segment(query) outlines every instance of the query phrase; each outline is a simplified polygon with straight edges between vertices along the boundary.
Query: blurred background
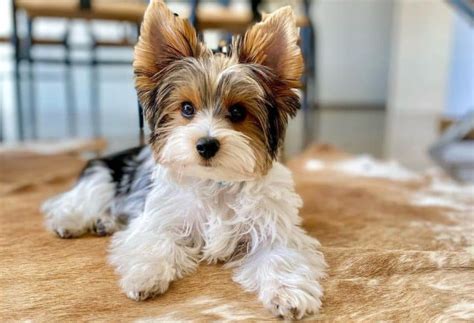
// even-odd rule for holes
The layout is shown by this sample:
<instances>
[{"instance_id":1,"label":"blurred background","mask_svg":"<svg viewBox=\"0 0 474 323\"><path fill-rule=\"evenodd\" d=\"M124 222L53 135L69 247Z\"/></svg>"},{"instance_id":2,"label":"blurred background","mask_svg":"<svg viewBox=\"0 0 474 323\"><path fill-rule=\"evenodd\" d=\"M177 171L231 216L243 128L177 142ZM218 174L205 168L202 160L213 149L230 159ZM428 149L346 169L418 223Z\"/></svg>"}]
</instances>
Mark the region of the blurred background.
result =
<instances>
[{"instance_id":1,"label":"blurred background","mask_svg":"<svg viewBox=\"0 0 474 323\"><path fill-rule=\"evenodd\" d=\"M354 154L367 153L381 158L394 159L414 169L424 169L437 162L456 177L474 180L474 147L472 143L474 122L474 0L286 0L168 1L168 6L181 16L189 18L210 48L222 46L232 33L239 33L259 17L259 12L270 12L283 5L292 5L297 13L306 65L303 94L303 109L289 127L285 150L286 155L290 157L300 152L311 142L329 143ZM31 141L60 141L69 138L106 138L110 152L139 144L139 113L131 63L140 21L148 1L136 0L1 0L0 5L0 141L6 146Z\"/></svg>"}]
</instances>

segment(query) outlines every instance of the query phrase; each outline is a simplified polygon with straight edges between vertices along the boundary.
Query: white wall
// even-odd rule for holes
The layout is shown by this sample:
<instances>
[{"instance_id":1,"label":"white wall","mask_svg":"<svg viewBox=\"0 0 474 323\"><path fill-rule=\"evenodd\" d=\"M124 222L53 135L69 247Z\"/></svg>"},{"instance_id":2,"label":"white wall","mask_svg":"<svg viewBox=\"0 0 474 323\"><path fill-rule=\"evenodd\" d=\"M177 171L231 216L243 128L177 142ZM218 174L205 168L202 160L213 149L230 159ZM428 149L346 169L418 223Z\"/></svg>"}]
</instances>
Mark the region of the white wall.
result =
<instances>
[{"instance_id":1,"label":"white wall","mask_svg":"<svg viewBox=\"0 0 474 323\"><path fill-rule=\"evenodd\" d=\"M446 101L447 78L450 59L450 54L452 31L452 9L443 1L427 1L397 0L395 7L395 14L392 55L389 95L390 106L391 110L402 110L436 112L442 111Z\"/></svg>"},{"instance_id":2,"label":"white wall","mask_svg":"<svg viewBox=\"0 0 474 323\"><path fill-rule=\"evenodd\" d=\"M393 1L387 0L319 0L312 6L312 14L317 30L318 93L321 104L384 104L387 91L387 74L389 63L391 26L392 22Z\"/></svg>"},{"instance_id":3,"label":"white wall","mask_svg":"<svg viewBox=\"0 0 474 323\"><path fill-rule=\"evenodd\" d=\"M394 8L394 21L393 25L391 58L388 88L385 151L386 156L390 158L396 158L412 167L421 168L429 162L427 151L430 145L434 143L438 136L437 125L438 119L445 107L447 100L450 59L452 43L453 9L444 1L430 1L396 0Z\"/></svg>"}]
</instances>

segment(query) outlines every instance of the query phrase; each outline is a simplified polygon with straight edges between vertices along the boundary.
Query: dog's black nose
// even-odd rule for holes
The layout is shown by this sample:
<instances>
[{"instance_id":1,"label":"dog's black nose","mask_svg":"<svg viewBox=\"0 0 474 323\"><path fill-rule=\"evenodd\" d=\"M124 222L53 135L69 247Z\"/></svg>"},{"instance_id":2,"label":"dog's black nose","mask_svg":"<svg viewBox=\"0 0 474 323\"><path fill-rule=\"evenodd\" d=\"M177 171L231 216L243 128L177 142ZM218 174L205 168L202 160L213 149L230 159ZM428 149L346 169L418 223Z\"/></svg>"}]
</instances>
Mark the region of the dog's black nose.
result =
<instances>
[{"instance_id":1,"label":"dog's black nose","mask_svg":"<svg viewBox=\"0 0 474 323\"><path fill-rule=\"evenodd\" d=\"M219 149L220 145L219 141L217 139L210 137L204 137L202 138L201 138L197 141L196 148L199 154L205 159L209 159L216 155Z\"/></svg>"}]
</instances>

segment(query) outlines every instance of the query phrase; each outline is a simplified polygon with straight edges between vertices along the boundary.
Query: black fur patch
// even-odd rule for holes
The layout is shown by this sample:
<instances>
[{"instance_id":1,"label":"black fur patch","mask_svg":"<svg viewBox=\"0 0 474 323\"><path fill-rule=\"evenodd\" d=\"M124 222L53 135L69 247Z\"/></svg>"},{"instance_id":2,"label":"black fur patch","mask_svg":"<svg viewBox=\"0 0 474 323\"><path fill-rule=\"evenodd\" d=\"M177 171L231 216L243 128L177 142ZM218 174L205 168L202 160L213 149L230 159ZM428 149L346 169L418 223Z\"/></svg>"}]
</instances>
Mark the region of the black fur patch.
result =
<instances>
[{"instance_id":1,"label":"black fur patch","mask_svg":"<svg viewBox=\"0 0 474 323\"><path fill-rule=\"evenodd\" d=\"M115 153L102 158L98 158L90 160L80 174L80 179L88 175L92 167L100 165L104 166L111 170L111 174L114 182L116 183L120 183L124 175L127 168L128 163L140 153L145 146L139 146ZM129 176L131 171L128 171Z\"/></svg>"}]
</instances>

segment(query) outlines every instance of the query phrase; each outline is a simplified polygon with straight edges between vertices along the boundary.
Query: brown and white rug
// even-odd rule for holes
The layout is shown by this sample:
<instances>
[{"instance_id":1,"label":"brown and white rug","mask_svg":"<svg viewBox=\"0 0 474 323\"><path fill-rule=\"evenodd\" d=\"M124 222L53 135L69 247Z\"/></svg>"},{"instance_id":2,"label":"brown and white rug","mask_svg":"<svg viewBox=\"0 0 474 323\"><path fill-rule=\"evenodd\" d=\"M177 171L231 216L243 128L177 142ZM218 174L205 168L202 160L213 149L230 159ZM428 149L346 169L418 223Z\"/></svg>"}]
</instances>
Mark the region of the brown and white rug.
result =
<instances>
[{"instance_id":1,"label":"brown and white rug","mask_svg":"<svg viewBox=\"0 0 474 323\"><path fill-rule=\"evenodd\" d=\"M474 321L474 186L464 186L453 182L434 171L421 174L410 171L393 162L378 161L368 156L351 156L328 146L314 146L288 164L293 171L299 192L305 203L302 213L305 229L320 240L329 266L328 275L324 282L325 296L321 313L308 319L348 322L353 321L431 321L435 322ZM254 295L245 292L231 280L231 273L220 266L201 265L197 273L173 284L167 293L153 300L140 303L127 299L120 291L113 270L106 263L108 238L89 237L73 240L61 240L44 231L38 207L45 198L67 188L84 163L74 157L62 155L42 156L35 154L16 156L3 153L0 163L0 320L24 320L43 321L58 320L141 321L164 320L265 320L273 318L260 304Z\"/></svg>"}]
</instances>

